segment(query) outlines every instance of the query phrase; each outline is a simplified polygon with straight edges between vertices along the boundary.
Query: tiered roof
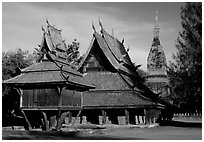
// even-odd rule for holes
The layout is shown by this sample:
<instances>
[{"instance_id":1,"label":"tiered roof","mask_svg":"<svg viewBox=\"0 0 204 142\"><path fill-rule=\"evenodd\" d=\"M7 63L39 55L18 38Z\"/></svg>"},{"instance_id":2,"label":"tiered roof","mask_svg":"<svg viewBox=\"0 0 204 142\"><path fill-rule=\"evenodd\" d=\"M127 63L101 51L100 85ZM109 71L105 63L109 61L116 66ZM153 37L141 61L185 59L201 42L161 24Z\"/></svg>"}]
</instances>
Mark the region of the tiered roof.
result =
<instances>
[{"instance_id":1,"label":"tiered roof","mask_svg":"<svg viewBox=\"0 0 204 142\"><path fill-rule=\"evenodd\" d=\"M41 58L41 62L35 63L28 67L22 70L21 69L21 74L15 77L5 81L2 83L9 85L25 87L29 86L34 87L33 85L39 86L40 85L56 85L56 84L60 85L69 86L70 89L88 90L90 88L94 88L94 86L89 83L90 82L84 79L82 74L74 69L72 69L66 61L66 45L61 36L61 30L59 30L52 26L47 22L47 27L46 31L43 27L43 36L42 41L40 46Z\"/></svg>"}]
</instances>

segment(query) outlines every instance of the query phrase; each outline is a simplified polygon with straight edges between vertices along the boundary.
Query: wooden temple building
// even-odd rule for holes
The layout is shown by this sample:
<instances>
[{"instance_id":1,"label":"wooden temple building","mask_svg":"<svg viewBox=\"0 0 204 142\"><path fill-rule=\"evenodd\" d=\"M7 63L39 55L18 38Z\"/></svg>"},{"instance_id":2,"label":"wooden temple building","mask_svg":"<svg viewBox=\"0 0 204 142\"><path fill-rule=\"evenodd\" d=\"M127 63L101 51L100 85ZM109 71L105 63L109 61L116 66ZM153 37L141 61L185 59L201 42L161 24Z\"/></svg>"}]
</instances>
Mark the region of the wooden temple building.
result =
<instances>
[{"instance_id":1,"label":"wooden temple building","mask_svg":"<svg viewBox=\"0 0 204 142\"><path fill-rule=\"evenodd\" d=\"M82 92L95 87L89 83L89 81L84 79L83 74L71 68L66 61L66 45L62 39L61 34L61 30L56 29L48 23L46 30L43 29L43 34L42 41L40 47L40 62L37 62L26 68L21 70L21 74L15 77L3 82L5 85L9 85L14 87L17 89L20 96L20 108L25 117L29 127L29 129L38 127L39 124L43 123L43 129L48 130L54 127L60 128L62 124L64 118L69 114L76 115L75 113L80 112L82 108L83 96ZM44 122L40 122L42 117ZM68 112L72 110L72 114ZM57 121L57 127L56 125L56 119Z\"/></svg>"},{"instance_id":2,"label":"wooden temple building","mask_svg":"<svg viewBox=\"0 0 204 142\"><path fill-rule=\"evenodd\" d=\"M77 69L72 69L66 59L66 49L67 47L61 36L61 31L47 23L46 29L43 29L43 35L40 47L40 62L37 62L26 68L21 70L21 74L2 83L5 85L9 85L16 88L20 96L20 107L28 125L27 128L30 129L41 127L43 130L60 129L66 117L69 116L70 120L73 116L82 118L86 116L87 121L95 124L99 124L99 116L102 116L102 124L106 123L107 118L114 124L119 124L117 116L125 116L126 124L136 124L135 120L137 116L146 116L146 118L154 117L157 118L161 111L165 106L158 103L157 100L157 96L146 86L142 83L141 78L137 73L137 69L132 62L122 42L107 33L99 20L101 28L101 33L96 32L94 25L93 27L94 31L92 40L89 48Z\"/></svg>"}]
</instances>

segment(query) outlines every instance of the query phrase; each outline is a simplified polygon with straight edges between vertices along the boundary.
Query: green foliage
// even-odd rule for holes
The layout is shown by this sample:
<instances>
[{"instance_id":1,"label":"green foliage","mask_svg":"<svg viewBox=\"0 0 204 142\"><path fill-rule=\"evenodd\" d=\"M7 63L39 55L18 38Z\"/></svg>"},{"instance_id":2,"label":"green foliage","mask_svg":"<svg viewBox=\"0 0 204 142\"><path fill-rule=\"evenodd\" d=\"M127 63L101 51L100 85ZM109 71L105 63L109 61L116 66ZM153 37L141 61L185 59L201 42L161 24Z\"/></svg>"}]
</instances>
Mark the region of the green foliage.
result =
<instances>
[{"instance_id":1,"label":"green foliage","mask_svg":"<svg viewBox=\"0 0 204 142\"><path fill-rule=\"evenodd\" d=\"M32 64L33 59L32 55L29 54L28 51L23 51L20 49L19 49L15 52L3 52L2 55L2 79L5 80L15 76L19 73L19 69L18 68L22 69L26 67L27 67Z\"/></svg>"},{"instance_id":2,"label":"green foliage","mask_svg":"<svg viewBox=\"0 0 204 142\"><path fill-rule=\"evenodd\" d=\"M67 55L67 60L74 69L78 64L79 66L79 64L82 59L82 57L80 57L79 48L80 43L76 41L78 40L77 39L73 39L75 40L71 43L73 44L68 45L68 47L66 51L66 52L68 56Z\"/></svg>"},{"instance_id":3,"label":"green foliage","mask_svg":"<svg viewBox=\"0 0 204 142\"><path fill-rule=\"evenodd\" d=\"M29 54L28 51L23 51L20 49L16 50L18 51L3 52L2 55L2 79L5 80L6 80L20 74L20 69L27 67L33 63L33 55ZM8 117L12 116L15 109L15 114L19 107L19 101L20 103L19 97L20 99L19 95L16 90L8 86L4 86L3 84L2 95L2 116L4 119L8 119ZM5 123L4 121L3 125Z\"/></svg>"},{"instance_id":4,"label":"green foliage","mask_svg":"<svg viewBox=\"0 0 204 142\"><path fill-rule=\"evenodd\" d=\"M174 62L171 61L169 71L174 99L175 99L174 103L181 107L181 109L192 111L200 111L202 107L202 51L202 3L186 3L184 7L182 7L180 15L182 20L181 25L182 23L183 30L179 34L177 41L176 47L178 51L173 56Z\"/></svg>"}]
</instances>

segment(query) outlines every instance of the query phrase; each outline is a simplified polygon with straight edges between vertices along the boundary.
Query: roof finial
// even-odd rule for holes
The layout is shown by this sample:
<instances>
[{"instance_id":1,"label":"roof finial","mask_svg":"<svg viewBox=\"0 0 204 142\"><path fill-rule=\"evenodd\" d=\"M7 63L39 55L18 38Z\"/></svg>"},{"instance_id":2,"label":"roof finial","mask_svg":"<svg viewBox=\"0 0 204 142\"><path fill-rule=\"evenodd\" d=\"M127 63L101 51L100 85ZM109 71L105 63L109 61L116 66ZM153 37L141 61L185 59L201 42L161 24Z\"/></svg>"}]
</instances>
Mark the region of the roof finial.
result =
<instances>
[{"instance_id":1,"label":"roof finial","mask_svg":"<svg viewBox=\"0 0 204 142\"><path fill-rule=\"evenodd\" d=\"M41 30L45 32L45 30L43 26L41 28L43 29Z\"/></svg>"},{"instance_id":2,"label":"roof finial","mask_svg":"<svg viewBox=\"0 0 204 142\"><path fill-rule=\"evenodd\" d=\"M92 19L92 27L95 32L96 30L94 25L94 21Z\"/></svg>"},{"instance_id":3,"label":"roof finial","mask_svg":"<svg viewBox=\"0 0 204 142\"><path fill-rule=\"evenodd\" d=\"M48 21L48 18L46 16L46 22L49 26L50 25Z\"/></svg>"},{"instance_id":4,"label":"roof finial","mask_svg":"<svg viewBox=\"0 0 204 142\"><path fill-rule=\"evenodd\" d=\"M127 52L129 52L130 48L128 44L128 47L126 51Z\"/></svg>"},{"instance_id":5,"label":"roof finial","mask_svg":"<svg viewBox=\"0 0 204 142\"><path fill-rule=\"evenodd\" d=\"M158 10L156 10L155 24L154 29L154 36L155 38L159 38L159 28L160 30L159 26L158 15Z\"/></svg>"},{"instance_id":6,"label":"roof finial","mask_svg":"<svg viewBox=\"0 0 204 142\"><path fill-rule=\"evenodd\" d=\"M100 16L99 19L99 24L101 27L103 31L103 27L101 21L100 20Z\"/></svg>"},{"instance_id":7,"label":"roof finial","mask_svg":"<svg viewBox=\"0 0 204 142\"><path fill-rule=\"evenodd\" d=\"M158 10L156 10L156 15L155 20L158 21Z\"/></svg>"},{"instance_id":8,"label":"roof finial","mask_svg":"<svg viewBox=\"0 0 204 142\"><path fill-rule=\"evenodd\" d=\"M124 44L124 37L122 40L122 44Z\"/></svg>"}]
</instances>

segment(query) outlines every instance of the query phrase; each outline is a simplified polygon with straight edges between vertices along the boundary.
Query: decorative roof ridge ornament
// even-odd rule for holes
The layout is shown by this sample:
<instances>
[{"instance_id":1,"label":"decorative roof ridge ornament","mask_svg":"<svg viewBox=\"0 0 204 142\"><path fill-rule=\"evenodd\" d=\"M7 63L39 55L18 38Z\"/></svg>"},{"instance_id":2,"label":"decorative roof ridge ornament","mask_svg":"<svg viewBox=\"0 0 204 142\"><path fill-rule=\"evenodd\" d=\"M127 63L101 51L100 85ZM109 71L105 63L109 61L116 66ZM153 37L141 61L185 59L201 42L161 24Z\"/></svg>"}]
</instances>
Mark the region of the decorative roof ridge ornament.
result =
<instances>
[{"instance_id":1,"label":"decorative roof ridge ornament","mask_svg":"<svg viewBox=\"0 0 204 142\"><path fill-rule=\"evenodd\" d=\"M129 52L130 48L128 44L128 47L126 51L127 52Z\"/></svg>"},{"instance_id":2,"label":"decorative roof ridge ornament","mask_svg":"<svg viewBox=\"0 0 204 142\"><path fill-rule=\"evenodd\" d=\"M49 26L50 25L47 17L46 18L46 22Z\"/></svg>"},{"instance_id":3,"label":"decorative roof ridge ornament","mask_svg":"<svg viewBox=\"0 0 204 142\"><path fill-rule=\"evenodd\" d=\"M53 28L60 32L62 31L62 29L58 29L54 26L56 25L51 25L49 22L47 16L46 18L46 22L48 25L48 26Z\"/></svg>"},{"instance_id":4,"label":"decorative roof ridge ornament","mask_svg":"<svg viewBox=\"0 0 204 142\"><path fill-rule=\"evenodd\" d=\"M41 27L43 32L45 32L45 30L43 26Z\"/></svg>"},{"instance_id":5,"label":"decorative roof ridge ornament","mask_svg":"<svg viewBox=\"0 0 204 142\"><path fill-rule=\"evenodd\" d=\"M123 45L124 43L124 37L121 42Z\"/></svg>"},{"instance_id":6,"label":"decorative roof ridge ornament","mask_svg":"<svg viewBox=\"0 0 204 142\"><path fill-rule=\"evenodd\" d=\"M142 64L139 64L135 65L136 71L140 66L141 68Z\"/></svg>"},{"instance_id":7,"label":"decorative roof ridge ornament","mask_svg":"<svg viewBox=\"0 0 204 142\"><path fill-rule=\"evenodd\" d=\"M94 24L94 21L92 19L92 27L94 31L95 33L96 31Z\"/></svg>"},{"instance_id":8,"label":"decorative roof ridge ornament","mask_svg":"<svg viewBox=\"0 0 204 142\"><path fill-rule=\"evenodd\" d=\"M154 38L159 38L159 29L160 29L159 25L158 14L158 9L156 12L155 22L154 31Z\"/></svg>"},{"instance_id":9,"label":"decorative roof ridge ornament","mask_svg":"<svg viewBox=\"0 0 204 142\"><path fill-rule=\"evenodd\" d=\"M103 26L100 20L100 16L98 20L99 20L99 25L101 28L101 30L104 30Z\"/></svg>"}]
</instances>

